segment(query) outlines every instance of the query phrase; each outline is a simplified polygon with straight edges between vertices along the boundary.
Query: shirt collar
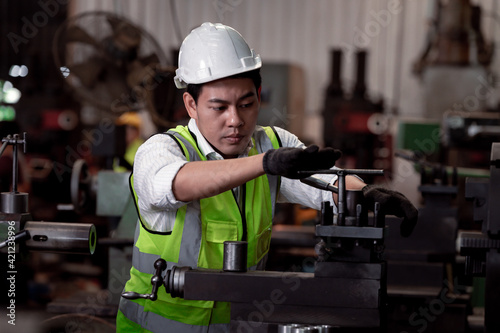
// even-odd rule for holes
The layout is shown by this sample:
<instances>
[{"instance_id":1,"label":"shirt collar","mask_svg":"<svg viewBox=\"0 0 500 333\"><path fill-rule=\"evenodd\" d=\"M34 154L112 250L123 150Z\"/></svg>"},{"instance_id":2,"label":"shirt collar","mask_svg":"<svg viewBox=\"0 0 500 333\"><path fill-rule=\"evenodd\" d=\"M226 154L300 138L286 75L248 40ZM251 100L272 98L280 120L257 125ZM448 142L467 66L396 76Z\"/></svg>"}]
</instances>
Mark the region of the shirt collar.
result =
<instances>
[{"instance_id":1,"label":"shirt collar","mask_svg":"<svg viewBox=\"0 0 500 333\"><path fill-rule=\"evenodd\" d=\"M201 133L194 119L190 119L188 123L188 129L196 136L196 140L199 148L202 154L209 160L221 160L224 158L220 154L213 149L213 148L204 137ZM242 157L246 157L253 146L253 140L250 140L249 144L243 153L238 156L238 158Z\"/></svg>"}]
</instances>

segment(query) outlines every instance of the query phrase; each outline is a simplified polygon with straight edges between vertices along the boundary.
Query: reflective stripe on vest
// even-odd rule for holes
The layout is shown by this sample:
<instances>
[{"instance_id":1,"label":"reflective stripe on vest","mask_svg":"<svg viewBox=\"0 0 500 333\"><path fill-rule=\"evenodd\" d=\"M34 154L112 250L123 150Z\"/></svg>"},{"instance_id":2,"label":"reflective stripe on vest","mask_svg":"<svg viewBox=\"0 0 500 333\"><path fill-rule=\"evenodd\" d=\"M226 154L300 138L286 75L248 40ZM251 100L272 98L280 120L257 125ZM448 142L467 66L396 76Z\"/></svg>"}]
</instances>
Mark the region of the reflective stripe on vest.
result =
<instances>
[{"instance_id":1,"label":"reflective stripe on vest","mask_svg":"<svg viewBox=\"0 0 500 333\"><path fill-rule=\"evenodd\" d=\"M245 211L241 213L231 190L209 198L191 202L177 210L172 232L166 235L151 232L146 229L147 224L142 221L137 225L135 239L131 276L125 287L125 291L135 291L141 293L149 293L151 289L150 279L154 271L154 262L160 257L166 260L169 269L172 265L222 269L223 245L224 240L241 240L244 233L244 222L247 222L249 248L247 261L250 269L258 266L267 254L270 244L272 219L279 186L279 177L263 175L243 185ZM196 141L185 127L179 126L167 133L175 138L189 162L207 160L197 147ZM248 156L264 152L273 148L279 148L279 139L272 128L257 127L252 138L254 145ZM205 309L210 312L214 301L201 301L174 299L160 289L158 300L169 303ZM201 325L209 325L205 318L193 318L186 314L175 313L172 318L188 324ZM146 311L157 313L159 317L164 317L154 304L156 302L151 302ZM134 321L135 315L120 304L120 309L126 317ZM209 322L225 322L209 316ZM139 305L142 301L127 301Z\"/></svg>"},{"instance_id":2,"label":"reflective stripe on vest","mask_svg":"<svg viewBox=\"0 0 500 333\"><path fill-rule=\"evenodd\" d=\"M143 306L127 299L121 297L120 304L120 308L119 312L125 317L125 319L118 315L117 326L117 332L132 332L126 329L127 323L122 320L129 320L135 323L143 323L141 327L153 333L184 333L229 332L229 324L212 324L208 326L191 325L166 318L153 312L149 312L145 311Z\"/></svg>"}]
</instances>

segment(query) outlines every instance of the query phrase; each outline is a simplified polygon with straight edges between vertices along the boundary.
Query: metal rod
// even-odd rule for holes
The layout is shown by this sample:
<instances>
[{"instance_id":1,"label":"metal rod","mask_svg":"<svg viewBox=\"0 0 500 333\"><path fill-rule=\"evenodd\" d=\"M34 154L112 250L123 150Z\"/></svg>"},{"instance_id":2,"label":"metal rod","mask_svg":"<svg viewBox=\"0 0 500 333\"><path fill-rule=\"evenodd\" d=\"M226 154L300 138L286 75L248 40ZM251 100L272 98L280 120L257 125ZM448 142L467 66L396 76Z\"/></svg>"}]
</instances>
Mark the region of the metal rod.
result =
<instances>
[{"instance_id":1,"label":"metal rod","mask_svg":"<svg viewBox=\"0 0 500 333\"><path fill-rule=\"evenodd\" d=\"M298 173L302 175L323 174L337 174L342 173L345 175L382 175L384 174L384 170L376 169L324 169L326 170L304 171L298 171Z\"/></svg>"},{"instance_id":2,"label":"metal rod","mask_svg":"<svg viewBox=\"0 0 500 333\"><path fill-rule=\"evenodd\" d=\"M1 249L8 246L11 242L16 244L28 239L31 237L28 231L26 230L24 230L20 232L16 234L15 233L14 239L8 239L0 243L0 249Z\"/></svg>"},{"instance_id":3,"label":"metal rod","mask_svg":"<svg viewBox=\"0 0 500 333\"><path fill-rule=\"evenodd\" d=\"M6 148L8 144L8 141L4 141L4 142L0 148L0 156L2 155Z\"/></svg>"},{"instance_id":4,"label":"metal rod","mask_svg":"<svg viewBox=\"0 0 500 333\"><path fill-rule=\"evenodd\" d=\"M338 220L337 224L341 226L345 225L345 202L346 190L345 175L342 171L337 173L338 177Z\"/></svg>"},{"instance_id":5,"label":"metal rod","mask_svg":"<svg viewBox=\"0 0 500 333\"><path fill-rule=\"evenodd\" d=\"M329 191L336 193L338 193L338 188L323 180L319 178L312 176L306 178L300 179L301 182L313 187L324 190Z\"/></svg>"},{"instance_id":6,"label":"metal rod","mask_svg":"<svg viewBox=\"0 0 500 333\"><path fill-rule=\"evenodd\" d=\"M13 152L13 164L12 177L13 181L12 188L12 192L17 193L18 183L18 159L17 152L18 154L17 143L18 135L16 134L14 135Z\"/></svg>"}]
</instances>

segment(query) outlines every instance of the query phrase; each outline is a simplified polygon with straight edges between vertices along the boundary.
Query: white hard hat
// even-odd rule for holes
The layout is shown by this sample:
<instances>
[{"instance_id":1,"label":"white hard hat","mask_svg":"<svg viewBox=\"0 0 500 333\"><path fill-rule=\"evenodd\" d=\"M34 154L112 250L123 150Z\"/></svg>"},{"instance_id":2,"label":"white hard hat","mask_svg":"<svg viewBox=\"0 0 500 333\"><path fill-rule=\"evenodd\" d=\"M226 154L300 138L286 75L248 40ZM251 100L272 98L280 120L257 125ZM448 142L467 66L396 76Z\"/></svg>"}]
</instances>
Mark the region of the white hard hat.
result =
<instances>
[{"instance_id":1,"label":"white hard hat","mask_svg":"<svg viewBox=\"0 0 500 333\"><path fill-rule=\"evenodd\" d=\"M228 26L218 23L214 23L205 22L201 26L194 29L184 40L181 46L179 54L179 67L176 71L176 75L174 79L177 88L181 89L187 87L187 84L200 84L260 68L262 65L261 57L251 49L238 31Z\"/></svg>"}]
</instances>

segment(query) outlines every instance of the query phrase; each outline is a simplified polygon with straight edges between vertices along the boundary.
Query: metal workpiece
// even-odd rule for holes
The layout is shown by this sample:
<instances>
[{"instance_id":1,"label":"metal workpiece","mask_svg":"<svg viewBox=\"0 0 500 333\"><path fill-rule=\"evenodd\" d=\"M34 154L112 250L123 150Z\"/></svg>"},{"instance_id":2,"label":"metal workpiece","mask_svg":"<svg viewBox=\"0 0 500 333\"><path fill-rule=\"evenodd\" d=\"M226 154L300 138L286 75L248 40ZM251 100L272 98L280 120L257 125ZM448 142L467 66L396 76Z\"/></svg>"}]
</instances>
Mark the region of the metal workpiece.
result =
<instances>
[{"instance_id":1,"label":"metal workpiece","mask_svg":"<svg viewBox=\"0 0 500 333\"><path fill-rule=\"evenodd\" d=\"M31 237L25 243L26 248L30 250L67 253L90 254L94 254L97 242L97 235L95 226L92 224L72 223L58 222L27 221L23 229L28 232Z\"/></svg>"},{"instance_id":2,"label":"metal workpiece","mask_svg":"<svg viewBox=\"0 0 500 333\"><path fill-rule=\"evenodd\" d=\"M223 266L223 271L240 272L247 272L247 253L248 243L245 241L224 241Z\"/></svg>"}]
</instances>

